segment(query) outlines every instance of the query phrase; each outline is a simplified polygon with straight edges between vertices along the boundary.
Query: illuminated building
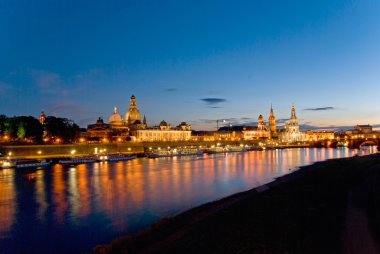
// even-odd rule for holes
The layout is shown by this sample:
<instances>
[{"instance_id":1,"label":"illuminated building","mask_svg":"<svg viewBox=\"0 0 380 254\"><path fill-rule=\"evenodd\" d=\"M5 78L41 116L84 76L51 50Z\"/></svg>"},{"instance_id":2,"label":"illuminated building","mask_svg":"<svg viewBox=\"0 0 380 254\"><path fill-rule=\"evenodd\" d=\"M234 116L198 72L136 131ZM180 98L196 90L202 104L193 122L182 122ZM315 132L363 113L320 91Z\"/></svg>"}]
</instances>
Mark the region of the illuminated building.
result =
<instances>
[{"instance_id":1,"label":"illuminated building","mask_svg":"<svg viewBox=\"0 0 380 254\"><path fill-rule=\"evenodd\" d=\"M85 137L86 138L87 138L89 142L93 141L94 142L109 142L112 136L112 128L110 124L106 124L104 123L102 118L100 116L95 124L88 125L87 130Z\"/></svg>"},{"instance_id":2,"label":"illuminated building","mask_svg":"<svg viewBox=\"0 0 380 254\"><path fill-rule=\"evenodd\" d=\"M177 127L172 127L164 121L161 121L160 125L155 127L135 130L131 132L134 137L137 141L187 141L191 139L191 126L183 122Z\"/></svg>"},{"instance_id":3,"label":"illuminated building","mask_svg":"<svg viewBox=\"0 0 380 254\"><path fill-rule=\"evenodd\" d=\"M373 133L373 129L371 125L356 125L354 128L354 130L358 132L359 133L365 134L369 134Z\"/></svg>"},{"instance_id":4,"label":"illuminated building","mask_svg":"<svg viewBox=\"0 0 380 254\"><path fill-rule=\"evenodd\" d=\"M270 130L266 126L262 116L261 114L258 118L258 126L256 127L245 127L243 130L243 136L245 140L252 140L266 138L264 139L269 139L271 136Z\"/></svg>"},{"instance_id":5,"label":"illuminated building","mask_svg":"<svg viewBox=\"0 0 380 254\"><path fill-rule=\"evenodd\" d=\"M134 95L132 95L130 99L130 106L125 115L125 120L128 125L132 124L136 124L141 123L141 118L139 110L137 108L136 103L136 99Z\"/></svg>"},{"instance_id":6,"label":"illuminated building","mask_svg":"<svg viewBox=\"0 0 380 254\"><path fill-rule=\"evenodd\" d=\"M335 137L334 132L319 131L315 131L309 130L307 131L306 132L306 138L310 141L330 140L334 139Z\"/></svg>"},{"instance_id":7,"label":"illuminated building","mask_svg":"<svg viewBox=\"0 0 380 254\"><path fill-rule=\"evenodd\" d=\"M279 137L282 142L290 143L306 141L307 139L306 134L300 131L298 121L296 116L294 104L293 106L292 104L290 121L289 122L285 124L285 129L281 132L280 133Z\"/></svg>"},{"instance_id":8,"label":"illuminated building","mask_svg":"<svg viewBox=\"0 0 380 254\"><path fill-rule=\"evenodd\" d=\"M41 123L42 125L45 123L46 117L44 111L41 111L39 118L40 125Z\"/></svg>"},{"instance_id":9,"label":"illuminated building","mask_svg":"<svg viewBox=\"0 0 380 254\"><path fill-rule=\"evenodd\" d=\"M240 140L243 138L242 131L244 127L242 126L236 126L228 125L230 126L225 126L220 128L215 132L214 133L214 140L224 141L223 140L229 141Z\"/></svg>"},{"instance_id":10,"label":"illuminated building","mask_svg":"<svg viewBox=\"0 0 380 254\"><path fill-rule=\"evenodd\" d=\"M117 107L114 107L114 113L109 117L108 124L112 125L113 126L118 126L123 125L123 120L120 114L117 113Z\"/></svg>"},{"instance_id":11,"label":"illuminated building","mask_svg":"<svg viewBox=\"0 0 380 254\"><path fill-rule=\"evenodd\" d=\"M347 130L342 133L350 138L356 139L367 138L376 138L380 135L378 132L374 131L373 132L373 127L370 125L357 125L351 130Z\"/></svg>"},{"instance_id":12,"label":"illuminated building","mask_svg":"<svg viewBox=\"0 0 380 254\"><path fill-rule=\"evenodd\" d=\"M194 131L193 129L191 136L191 140L194 141L215 141L216 139L217 132L213 131Z\"/></svg>"},{"instance_id":13,"label":"illuminated building","mask_svg":"<svg viewBox=\"0 0 380 254\"><path fill-rule=\"evenodd\" d=\"M271 137L272 136L277 134L276 125L276 121L273 111L272 104L270 110L270 115L268 120L269 124L269 129L271 133Z\"/></svg>"}]
</instances>

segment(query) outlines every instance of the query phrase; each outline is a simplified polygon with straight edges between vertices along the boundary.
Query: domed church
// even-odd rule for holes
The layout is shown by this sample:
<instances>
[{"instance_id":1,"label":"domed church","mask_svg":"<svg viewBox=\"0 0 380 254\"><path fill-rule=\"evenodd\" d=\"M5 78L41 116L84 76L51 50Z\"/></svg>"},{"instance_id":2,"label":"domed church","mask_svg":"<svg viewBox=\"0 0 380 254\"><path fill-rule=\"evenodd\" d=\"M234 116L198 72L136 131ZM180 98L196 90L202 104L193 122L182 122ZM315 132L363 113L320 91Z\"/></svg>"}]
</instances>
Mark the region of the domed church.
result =
<instances>
[{"instance_id":1,"label":"domed church","mask_svg":"<svg viewBox=\"0 0 380 254\"><path fill-rule=\"evenodd\" d=\"M141 124L141 118L139 110L137 108L136 103L136 99L134 95L132 95L130 99L130 106L125 115L125 120L128 125L133 124ZM139 122L136 122L137 121Z\"/></svg>"},{"instance_id":2,"label":"domed church","mask_svg":"<svg viewBox=\"0 0 380 254\"><path fill-rule=\"evenodd\" d=\"M130 99L130 105L125 114L125 119L117 112L117 108L115 106L113 113L109 116L107 125L100 117L96 124L88 125L86 138L91 142L122 142L130 140L143 141L172 141L189 140L191 137L191 126L183 122L178 127L172 127L164 121L161 122L159 126L155 126L148 129L145 114L142 122L140 113L136 105L136 98L133 94Z\"/></svg>"},{"instance_id":3,"label":"domed church","mask_svg":"<svg viewBox=\"0 0 380 254\"><path fill-rule=\"evenodd\" d=\"M290 120L289 122L285 124L285 128L280 134L280 138L282 142L293 143L307 140L306 134L300 131L298 121L296 115L294 104L293 103L291 110L291 115Z\"/></svg>"},{"instance_id":4,"label":"domed church","mask_svg":"<svg viewBox=\"0 0 380 254\"><path fill-rule=\"evenodd\" d=\"M123 120L121 115L117 113L117 107L114 107L114 113L109 117L108 124L118 126L123 125Z\"/></svg>"}]
</instances>

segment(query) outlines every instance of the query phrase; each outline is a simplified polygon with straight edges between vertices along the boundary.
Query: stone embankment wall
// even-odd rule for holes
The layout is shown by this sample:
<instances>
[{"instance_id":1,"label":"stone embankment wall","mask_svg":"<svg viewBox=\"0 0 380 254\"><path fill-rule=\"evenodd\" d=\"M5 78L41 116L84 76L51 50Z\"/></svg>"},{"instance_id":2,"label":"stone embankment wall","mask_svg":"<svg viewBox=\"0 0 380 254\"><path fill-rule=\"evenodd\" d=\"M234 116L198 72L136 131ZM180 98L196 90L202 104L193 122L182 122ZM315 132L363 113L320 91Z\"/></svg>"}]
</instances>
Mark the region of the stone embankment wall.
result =
<instances>
[{"instance_id":1,"label":"stone embankment wall","mask_svg":"<svg viewBox=\"0 0 380 254\"><path fill-rule=\"evenodd\" d=\"M51 145L20 145L16 146L8 145L0 147L0 157L6 157L10 152L13 159L14 158L51 158L66 157L74 155L87 155L94 154L95 150L99 151L105 149L109 153L117 153L117 152L133 154L140 154L144 153L144 149L155 148L161 147L162 148L184 146L194 146L209 147L218 143L221 145L237 145L244 144L253 145L257 146L260 141L235 141L201 142L184 142L135 142L121 143L99 144L73 144Z\"/></svg>"}]
</instances>

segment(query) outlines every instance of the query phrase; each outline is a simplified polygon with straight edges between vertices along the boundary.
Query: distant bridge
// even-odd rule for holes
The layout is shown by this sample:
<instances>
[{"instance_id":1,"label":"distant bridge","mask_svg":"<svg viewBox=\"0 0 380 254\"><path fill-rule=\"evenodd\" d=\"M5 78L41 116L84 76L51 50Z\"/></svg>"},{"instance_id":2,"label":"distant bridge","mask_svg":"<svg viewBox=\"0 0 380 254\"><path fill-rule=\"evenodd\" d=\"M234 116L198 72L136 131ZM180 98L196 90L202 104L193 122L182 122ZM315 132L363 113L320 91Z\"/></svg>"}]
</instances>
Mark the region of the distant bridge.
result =
<instances>
[{"instance_id":1,"label":"distant bridge","mask_svg":"<svg viewBox=\"0 0 380 254\"><path fill-rule=\"evenodd\" d=\"M322 147L336 147L343 146L351 148L356 148L358 149L364 146L378 146L380 141L379 138L346 138L348 139L343 139L325 140L314 143L314 145Z\"/></svg>"}]
</instances>

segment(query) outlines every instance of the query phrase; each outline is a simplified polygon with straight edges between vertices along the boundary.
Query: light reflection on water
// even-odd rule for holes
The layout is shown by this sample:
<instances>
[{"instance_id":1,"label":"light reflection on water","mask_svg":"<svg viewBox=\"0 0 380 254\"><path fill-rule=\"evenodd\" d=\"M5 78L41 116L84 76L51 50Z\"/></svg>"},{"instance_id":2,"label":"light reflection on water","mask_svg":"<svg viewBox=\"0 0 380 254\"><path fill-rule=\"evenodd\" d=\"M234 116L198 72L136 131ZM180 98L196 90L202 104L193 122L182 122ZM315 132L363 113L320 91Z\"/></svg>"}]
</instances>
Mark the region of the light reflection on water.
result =
<instances>
[{"instance_id":1,"label":"light reflection on water","mask_svg":"<svg viewBox=\"0 0 380 254\"><path fill-rule=\"evenodd\" d=\"M297 149L259 151L222 155L212 155L151 159L143 158L125 162L84 164L73 167L65 167L61 165L53 165L50 169L44 170L40 169L24 170L6 169L0 170L0 250L4 253L75 253L89 251L96 244L105 243L120 235L133 232L150 224L162 217L176 214L189 208L267 183L279 176L290 173L300 166L327 159L352 156L356 154L362 155L376 152L373 148L361 151L345 149L302 148Z\"/></svg>"}]
</instances>

